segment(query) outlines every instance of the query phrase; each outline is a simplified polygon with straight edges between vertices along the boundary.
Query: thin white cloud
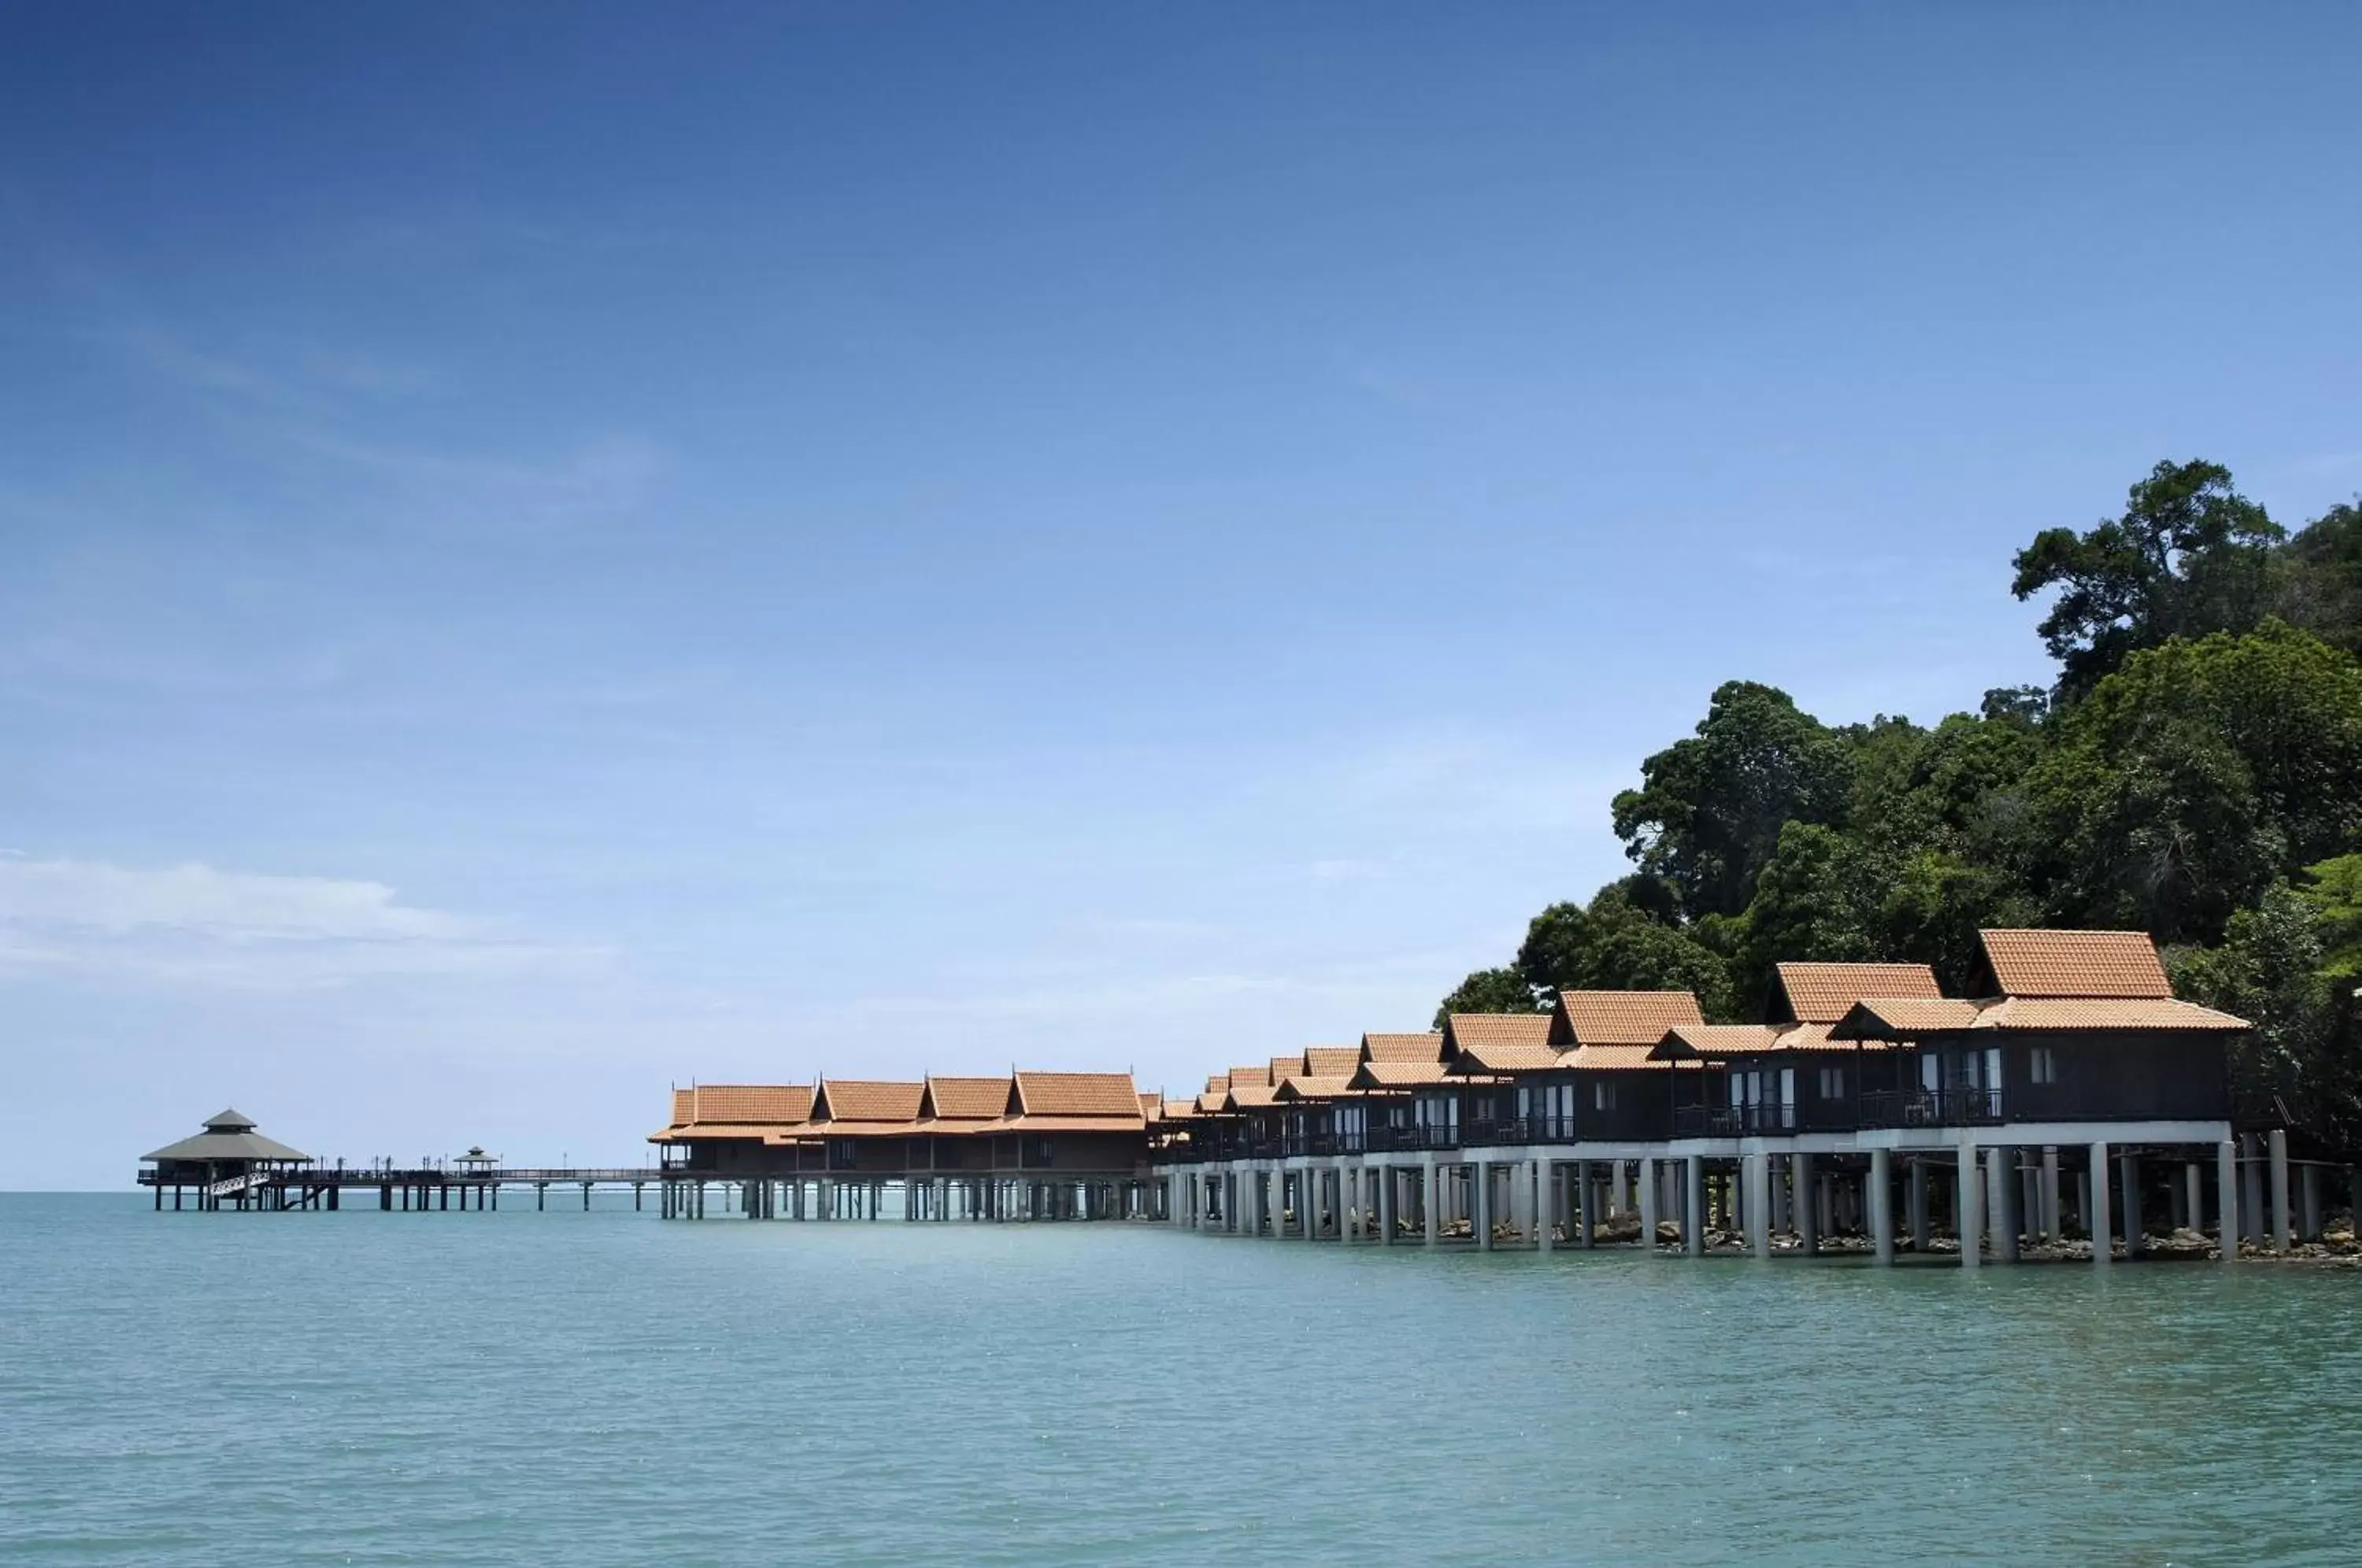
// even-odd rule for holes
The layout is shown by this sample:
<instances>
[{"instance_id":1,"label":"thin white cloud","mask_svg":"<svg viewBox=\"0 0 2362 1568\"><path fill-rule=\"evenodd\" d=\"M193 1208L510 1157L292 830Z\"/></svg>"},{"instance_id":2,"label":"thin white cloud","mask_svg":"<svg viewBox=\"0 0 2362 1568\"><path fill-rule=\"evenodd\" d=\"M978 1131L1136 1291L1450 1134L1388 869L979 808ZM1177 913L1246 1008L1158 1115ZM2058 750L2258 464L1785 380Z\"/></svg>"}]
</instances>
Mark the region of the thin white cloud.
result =
<instances>
[{"instance_id":1,"label":"thin white cloud","mask_svg":"<svg viewBox=\"0 0 2362 1568\"><path fill-rule=\"evenodd\" d=\"M370 880L228 871L198 863L148 869L72 859L0 858L0 973L80 971L158 982L268 988L326 987L380 975L484 975L546 960L557 950L515 938L478 919L404 903L392 887Z\"/></svg>"}]
</instances>

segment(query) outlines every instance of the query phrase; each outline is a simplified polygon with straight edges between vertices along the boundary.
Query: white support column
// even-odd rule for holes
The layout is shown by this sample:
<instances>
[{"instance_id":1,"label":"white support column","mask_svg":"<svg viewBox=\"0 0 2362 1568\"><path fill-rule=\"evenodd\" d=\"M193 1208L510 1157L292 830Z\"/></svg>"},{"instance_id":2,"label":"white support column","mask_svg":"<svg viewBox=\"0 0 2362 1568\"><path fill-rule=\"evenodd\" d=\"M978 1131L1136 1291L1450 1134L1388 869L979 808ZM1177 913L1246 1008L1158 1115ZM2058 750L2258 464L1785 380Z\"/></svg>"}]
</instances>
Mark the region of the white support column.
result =
<instances>
[{"instance_id":1,"label":"white support column","mask_svg":"<svg viewBox=\"0 0 2362 1568\"><path fill-rule=\"evenodd\" d=\"M1399 1168L1389 1161L1378 1167L1378 1219L1380 1245L1392 1246L1396 1242Z\"/></svg>"},{"instance_id":2,"label":"white support column","mask_svg":"<svg viewBox=\"0 0 2362 1568\"><path fill-rule=\"evenodd\" d=\"M1479 1251L1491 1251L1494 1247L1493 1227L1495 1215L1494 1177L1496 1167L1490 1161L1479 1160L1471 1166L1474 1187L1474 1211L1472 1217L1472 1228Z\"/></svg>"},{"instance_id":3,"label":"white support column","mask_svg":"<svg viewBox=\"0 0 2362 1568\"><path fill-rule=\"evenodd\" d=\"M1545 1158L1537 1158L1533 1166L1535 1187L1535 1233L1537 1249L1542 1253L1554 1252L1556 1245L1557 1202L1554 1163Z\"/></svg>"},{"instance_id":4,"label":"white support column","mask_svg":"<svg viewBox=\"0 0 2362 1568\"><path fill-rule=\"evenodd\" d=\"M1978 1150L1971 1137L1964 1134L1959 1142L1957 1157L1958 1223L1961 1264L1969 1269L1979 1266L1981 1260L1981 1185Z\"/></svg>"},{"instance_id":5,"label":"white support column","mask_svg":"<svg viewBox=\"0 0 2362 1568\"><path fill-rule=\"evenodd\" d=\"M1881 1266L1891 1266L1894 1260L1894 1229L1892 1211L1893 1190L1890 1151L1879 1146L1871 1150L1867 1198L1867 1222L1872 1236L1874 1260Z\"/></svg>"},{"instance_id":6,"label":"white support column","mask_svg":"<svg viewBox=\"0 0 2362 1568\"><path fill-rule=\"evenodd\" d=\"M1772 1209L1771 1193L1770 1157L1768 1154L1759 1152L1744 1155L1745 1182L1744 1221L1753 1253L1760 1260L1771 1256Z\"/></svg>"},{"instance_id":7,"label":"white support column","mask_svg":"<svg viewBox=\"0 0 2362 1568\"><path fill-rule=\"evenodd\" d=\"M2142 1252L2144 1225L2141 1206L2141 1163L2138 1155L2128 1154L2119 1156L2122 1224L2127 1258L2136 1257Z\"/></svg>"},{"instance_id":8,"label":"white support column","mask_svg":"<svg viewBox=\"0 0 2362 1568\"><path fill-rule=\"evenodd\" d=\"M1819 1242L1817 1204L1812 1154L1801 1152L1789 1154L1790 1179L1793 1190L1792 1209L1803 1253L1808 1256L1817 1253Z\"/></svg>"},{"instance_id":9,"label":"white support column","mask_svg":"<svg viewBox=\"0 0 2362 1568\"><path fill-rule=\"evenodd\" d=\"M1651 1157L1643 1157L1639 1162L1639 1193L1641 1237L1644 1254L1653 1254L1656 1247L1660 1188L1657 1162Z\"/></svg>"},{"instance_id":10,"label":"white support column","mask_svg":"<svg viewBox=\"0 0 2362 1568\"><path fill-rule=\"evenodd\" d=\"M2301 1166L2296 1239L2301 1242L2319 1242L2323 1237L2323 1227L2318 1164L2309 1162Z\"/></svg>"},{"instance_id":11,"label":"white support column","mask_svg":"<svg viewBox=\"0 0 2362 1568\"><path fill-rule=\"evenodd\" d=\"M1684 1252L1690 1257L1703 1256L1705 1217L1705 1196L1704 1163L1703 1156L1692 1155L1683 1160L1685 1194L1683 1225Z\"/></svg>"},{"instance_id":12,"label":"white support column","mask_svg":"<svg viewBox=\"0 0 2362 1568\"><path fill-rule=\"evenodd\" d=\"M1440 1244L1440 1220L1446 1168L1429 1154L1420 1168L1420 1177L1422 1185L1423 1245L1433 1248Z\"/></svg>"},{"instance_id":13,"label":"white support column","mask_svg":"<svg viewBox=\"0 0 2362 1568\"><path fill-rule=\"evenodd\" d=\"M2220 1261L2227 1264L2237 1261L2239 1231L2238 1217L2239 1198L2238 1149L2235 1141L2224 1141L2217 1146L2217 1186L2218 1239Z\"/></svg>"},{"instance_id":14,"label":"white support column","mask_svg":"<svg viewBox=\"0 0 2362 1568\"><path fill-rule=\"evenodd\" d=\"M2090 1144L2089 1192L2091 1200L2085 1221L2092 1239L2094 1264L2103 1265L2111 1261L2113 1235L2110 1198L2109 1145L2103 1141Z\"/></svg>"},{"instance_id":15,"label":"white support column","mask_svg":"<svg viewBox=\"0 0 2362 1568\"><path fill-rule=\"evenodd\" d=\"M2268 1136L2271 1189L2271 1245L2275 1253L2285 1256L2290 1250L2291 1237L2290 1174L2287 1135L2283 1129L2274 1128Z\"/></svg>"},{"instance_id":16,"label":"white support column","mask_svg":"<svg viewBox=\"0 0 2362 1568\"><path fill-rule=\"evenodd\" d=\"M2018 1263L2021 1223L2018 1213L2023 1184L2018 1176L2016 1150L2005 1148L1990 1149L1986 1155L1990 1172L1991 1200L1988 1224L1995 1262Z\"/></svg>"},{"instance_id":17,"label":"white support column","mask_svg":"<svg viewBox=\"0 0 2362 1568\"><path fill-rule=\"evenodd\" d=\"M1598 1214L1599 1185L1595 1177L1593 1161L1576 1161L1570 1168L1575 1181L1574 1221L1578 1250L1591 1250L1595 1244Z\"/></svg>"},{"instance_id":18,"label":"white support column","mask_svg":"<svg viewBox=\"0 0 2362 1568\"><path fill-rule=\"evenodd\" d=\"M1928 1172L1926 1158L1918 1157L1911 1160L1908 1172L1907 1218L1910 1226L1915 1254L1926 1255L1931 1247L1932 1232L1929 1216Z\"/></svg>"}]
</instances>

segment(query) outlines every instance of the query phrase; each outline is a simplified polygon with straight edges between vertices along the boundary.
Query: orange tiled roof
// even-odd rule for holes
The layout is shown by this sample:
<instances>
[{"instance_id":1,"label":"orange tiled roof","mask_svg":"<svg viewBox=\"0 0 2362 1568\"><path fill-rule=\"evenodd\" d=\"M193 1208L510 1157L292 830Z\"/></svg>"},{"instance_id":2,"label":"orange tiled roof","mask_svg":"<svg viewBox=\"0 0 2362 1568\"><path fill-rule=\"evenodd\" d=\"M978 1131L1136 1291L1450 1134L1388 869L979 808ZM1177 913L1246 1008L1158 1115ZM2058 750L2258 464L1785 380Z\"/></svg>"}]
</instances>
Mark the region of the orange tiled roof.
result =
<instances>
[{"instance_id":1,"label":"orange tiled roof","mask_svg":"<svg viewBox=\"0 0 2362 1568\"><path fill-rule=\"evenodd\" d=\"M1444 1038L1440 1032L1385 1032L1364 1033L1361 1049L1361 1059L1364 1061L1440 1061Z\"/></svg>"},{"instance_id":2,"label":"orange tiled roof","mask_svg":"<svg viewBox=\"0 0 2362 1568\"><path fill-rule=\"evenodd\" d=\"M1140 1099L1130 1073L1021 1072L1016 1073L1013 1103L1028 1117L1140 1118Z\"/></svg>"},{"instance_id":3,"label":"orange tiled roof","mask_svg":"<svg viewBox=\"0 0 2362 1568\"><path fill-rule=\"evenodd\" d=\"M1704 1021L1694 995L1686 991L1561 991L1553 1014L1553 1043L1564 1048L1591 1043L1654 1045L1670 1028Z\"/></svg>"},{"instance_id":4,"label":"orange tiled roof","mask_svg":"<svg viewBox=\"0 0 2362 1568\"><path fill-rule=\"evenodd\" d=\"M804 1121L811 1111L812 1091L811 1086L702 1085L689 1090L674 1091L677 1120L683 1093L689 1095L690 1114L687 1122L767 1123L790 1123Z\"/></svg>"},{"instance_id":5,"label":"orange tiled roof","mask_svg":"<svg viewBox=\"0 0 2362 1568\"><path fill-rule=\"evenodd\" d=\"M1011 1085L1010 1077L950 1077L932 1076L925 1081L929 1110L935 1119L946 1121L988 1121L1001 1116L1007 1111Z\"/></svg>"},{"instance_id":6,"label":"orange tiled roof","mask_svg":"<svg viewBox=\"0 0 2362 1568\"><path fill-rule=\"evenodd\" d=\"M1293 1056L1276 1056L1270 1059L1268 1066L1268 1082L1275 1088L1290 1077L1302 1075L1307 1069L1304 1058L1300 1053Z\"/></svg>"},{"instance_id":7,"label":"orange tiled roof","mask_svg":"<svg viewBox=\"0 0 2362 1568\"><path fill-rule=\"evenodd\" d=\"M1989 929L1979 933L1985 962L2002 995L2011 997L2065 999L2171 999L2172 992L2151 938L2143 932L2125 932Z\"/></svg>"},{"instance_id":8,"label":"orange tiled roof","mask_svg":"<svg viewBox=\"0 0 2362 1568\"><path fill-rule=\"evenodd\" d=\"M1275 1103L1277 1090L1266 1085L1245 1085L1235 1082L1223 1099L1222 1109L1233 1111L1265 1109Z\"/></svg>"},{"instance_id":9,"label":"orange tiled roof","mask_svg":"<svg viewBox=\"0 0 2362 1568\"><path fill-rule=\"evenodd\" d=\"M924 1089L923 1083L879 1080L823 1079L813 1103L812 1117L825 1121L911 1123L916 1121Z\"/></svg>"},{"instance_id":10,"label":"orange tiled roof","mask_svg":"<svg viewBox=\"0 0 2362 1568\"><path fill-rule=\"evenodd\" d=\"M1483 1045L1548 1045L1552 1018L1547 1013L1458 1013L1448 1016L1444 1032L1451 1051L1458 1051Z\"/></svg>"},{"instance_id":11,"label":"orange tiled roof","mask_svg":"<svg viewBox=\"0 0 2362 1568\"><path fill-rule=\"evenodd\" d=\"M1349 1077L1360 1060L1360 1047L1352 1045L1344 1046L1308 1046L1304 1053L1306 1076L1323 1078L1335 1077Z\"/></svg>"},{"instance_id":12,"label":"orange tiled roof","mask_svg":"<svg viewBox=\"0 0 2362 1568\"><path fill-rule=\"evenodd\" d=\"M1796 1022L1832 1023L1844 1017L1855 1003L1867 998L1936 999L1942 995L1932 968L1923 964L1893 963L1783 962L1777 966L1777 983Z\"/></svg>"},{"instance_id":13,"label":"orange tiled roof","mask_svg":"<svg viewBox=\"0 0 2362 1568\"><path fill-rule=\"evenodd\" d=\"M1360 1089L1387 1089L1444 1084L1453 1081L1447 1077L1445 1064L1439 1059L1372 1059L1360 1064L1351 1086Z\"/></svg>"},{"instance_id":14,"label":"orange tiled roof","mask_svg":"<svg viewBox=\"0 0 2362 1568\"><path fill-rule=\"evenodd\" d=\"M1484 1042L1464 1045L1448 1066L1453 1074L1491 1076L1545 1070L1563 1065L1562 1054L1546 1043L1518 1042L1501 1043Z\"/></svg>"},{"instance_id":15,"label":"orange tiled roof","mask_svg":"<svg viewBox=\"0 0 2362 1568\"><path fill-rule=\"evenodd\" d=\"M1978 1002L1910 1003L1875 999L1861 1001L1832 1032L1840 1039L1899 1040L1937 1033L2009 1029L2038 1032L2185 1031L2233 1032L2250 1027L2246 1020L2171 998L2010 998Z\"/></svg>"},{"instance_id":16,"label":"orange tiled roof","mask_svg":"<svg viewBox=\"0 0 2362 1568\"><path fill-rule=\"evenodd\" d=\"M1621 1071L1669 1068L1672 1063L1657 1055L1655 1046L1627 1043L1584 1044L1568 1055L1567 1065L1578 1070L1599 1071Z\"/></svg>"},{"instance_id":17,"label":"orange tiled roof","mask_svg":"<svg viewBox=\"0 0 2362 1568\"><path fill-rule=\"evenodd\" d=\"M1767 1050L1779 1032L1772 1026L1760 1024L1708 1024L1692 1023L1672 1028L1650 1054L1658 1060L1723 1057Z\"/></svg>"},{"instance_id":18,"label":"orange tiled roof","mask_svg":"<svg viewBox=\"0 0 2362 1568\"><path fill-rule=\"evenodd\" d=\"M1286 1080L1275 1093L1276 1099L1286 1100L1298 1100L1333 1099L1351 1092L1352 1074L1341 1074L1322 1077L1298 1076Z\"/></svg>"},{"instance_id":19,"label":"orange tiled roof","mask_svg":"<svg viewBox=\"0 0 2362 1568\"><path fill-rule=\"evenodd\" d=\"M1268 1064L1246 1066L1233 1066L1228 1076L1229 1087L1233 1088L1257 1086L1266 1088L1274 1087Z\"/></svg>"},{"instance_id":20,"label":"orange tiled roof","mask_svg":"<svg viewBox=\"0 0 2362 1568\"><path fill-rule=\"evenodd\" d=\"M672 1110L670 1125L684 1126L695 1121L695 1092L693 1088L676 1088L672 1092Z\"/></svg>"},{"instance_id":21,"label":"orange tiled roof","mask_svg":"<svg viewBox=\"0 0 2362 1568\"><path fill-rule=\"evenodd\" d=\"M1141 1111L1145 1118L1155 1120L1162 1116L1164 1103L1162 1094L1157 1092L1141 1091L1138 1096Z\"/></svg>"},{"instance_id":22,"label":"orange tiled roof","mask_svg":"<svg viewBox=\"0 0 2362 1568\"><path fill-rule=\"evenodd\" d=\"M1230 1082L1229 1074L1209 1074L1203 1093L1219 1094L1227 1090Z\"/></svg>"}]
</instances>

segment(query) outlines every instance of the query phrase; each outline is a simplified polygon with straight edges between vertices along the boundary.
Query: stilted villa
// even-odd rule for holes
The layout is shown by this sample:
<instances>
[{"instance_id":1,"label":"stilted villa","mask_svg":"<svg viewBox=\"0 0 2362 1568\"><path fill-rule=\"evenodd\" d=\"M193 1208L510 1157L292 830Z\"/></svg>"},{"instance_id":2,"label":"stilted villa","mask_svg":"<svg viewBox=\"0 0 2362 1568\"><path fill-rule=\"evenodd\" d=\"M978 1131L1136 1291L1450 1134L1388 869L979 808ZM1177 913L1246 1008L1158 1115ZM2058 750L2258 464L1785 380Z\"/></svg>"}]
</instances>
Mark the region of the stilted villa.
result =
<instances>
[{"instance_id":1,"label":"stilted villa","mask_svg":"<svg viewBox=\"0 0 2362 1568\"><path fill-rule=\"evenodd\" d=\"M1946 998L1928 967L1904 964L1782 964L1760 1025L1710 1025L1687 992L1564 992L1550 1014L1452 1015L1440 1034L1364 1035L1348 1073L1334 1051L1220 1074L1187 1106L1166 1105L1151 1155L1179 1224L1231 1233L1540 1249L1628 1239L1687 1251L1819 1252L1841 1245L1891 1264L1898 1251L1956 1252L1962 1265L2017 1260L2025 1244L2062 1251L2072 1225L2097 1261L2141 1253L2150 1218L2195 1231L2213 1220L2231 1257L2242 1232L2262 1241L2263 1183L2269 1170L2273 1242L2286 1251L2291 1224L2286 1135L2234 1139L2227 1054L2246 1021L2175 999L2149 936L2139 933L1985 930L1969 998ZM2318 1231L2317 1169L2305 1167L2303 1226Z\"/></svg>"},{"instance_id":2,"label":"stilted villa","mask_svg":"<svg viewBox=\"0 0 2362 1568\"><path fill-rule=\"evenodd\" d=\"M1106 1219L1162 1217L1147 1164L1152 1123L1162 1120L1162 1097L1139 1094L1129 1073L1019 1072L1001 1077L930 1077L916 1081L824 1079L812 1086L701 1086L674 1090L671 1121L649 1139L662 1149L664 1214L677 1219L703 1217L710 1187L719 1187L736 1211L754 1218L876 1219L896 1198L906 1220Z\"/></svg>"}]
</instances>

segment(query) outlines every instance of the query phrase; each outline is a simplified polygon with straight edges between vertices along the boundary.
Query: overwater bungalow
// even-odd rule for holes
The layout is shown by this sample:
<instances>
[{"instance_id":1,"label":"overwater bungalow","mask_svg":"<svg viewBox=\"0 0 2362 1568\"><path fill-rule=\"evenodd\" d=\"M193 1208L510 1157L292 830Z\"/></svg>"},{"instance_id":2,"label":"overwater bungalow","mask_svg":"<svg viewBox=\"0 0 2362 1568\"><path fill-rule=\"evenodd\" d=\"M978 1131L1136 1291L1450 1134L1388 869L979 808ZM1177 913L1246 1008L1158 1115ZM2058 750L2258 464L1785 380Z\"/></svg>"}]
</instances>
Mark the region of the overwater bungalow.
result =
<instances>
[{"instance_id":1,"label":"overwater bungalow","mask_svg":"<svg viewBox=\"0 0 2362 1568\"><path fill-rule=\"evenodd\" d=\"M1982 933L1969 998L1948 998L1923 964L1780 964L1760 1024L1708 1024L1687 992L1565 992L1549 1014L1453 1015L1433 1034L1367 1034L1341 1084L1324 1060L1234 1068L1220 1082L1218 1109L1244 1130L1235 1140L1198 1139L1161 1165L1181 1223L1304 1236L1541 1246L1568 1236L1588 1244L1604 1220L1652 1245L1663 1218L1687 1252L1702 1252L1709 1227L1743 1234L1749 1251L1816 1250L1838 1234L1889 1262L1901 1234L1924 1253L1944 1218L1966 1261L2014 1259L2023 1242L2062 1242L2069 1211L2085 1233L2139 1251L2146 1201L2194 1226L2213 1209L2235 1241L2238 1212L2260 1209L2264 1143L2271 1145L2276 1235L2287 1228L2285 1143L2274 1132L2243 1160L2231 1129L2226 1053L2245 1022L2175 999L2146 934L1995 930ZM1275 1220L1295 1194L1309 1222ZM2196 1155L2217 1156L2210 1189Z\"/></svg>"},{"instance_id":2,"label":"overwater bungalow","mask_svg":"<svg viewBox=\"0 0 2362 1568\"><path fill-rule=\"evenodd\" d=\"M911 1081L822 1078L812 1086L704 1086L674 1091L673 1120L649 1138L661 1149L667 1215L702 1213L707 1187L720 1186L756 1217L875 1218L897 1193L909 1218L1094 1217L1140 1211L1153 1201L1144 1172L1151 1146L1152 1110L1162 1110L1162 1097L1142 1095L1128 1073L1018 1072L1002 1077L934 1077Z\"/></svg>"}]
</instances>

